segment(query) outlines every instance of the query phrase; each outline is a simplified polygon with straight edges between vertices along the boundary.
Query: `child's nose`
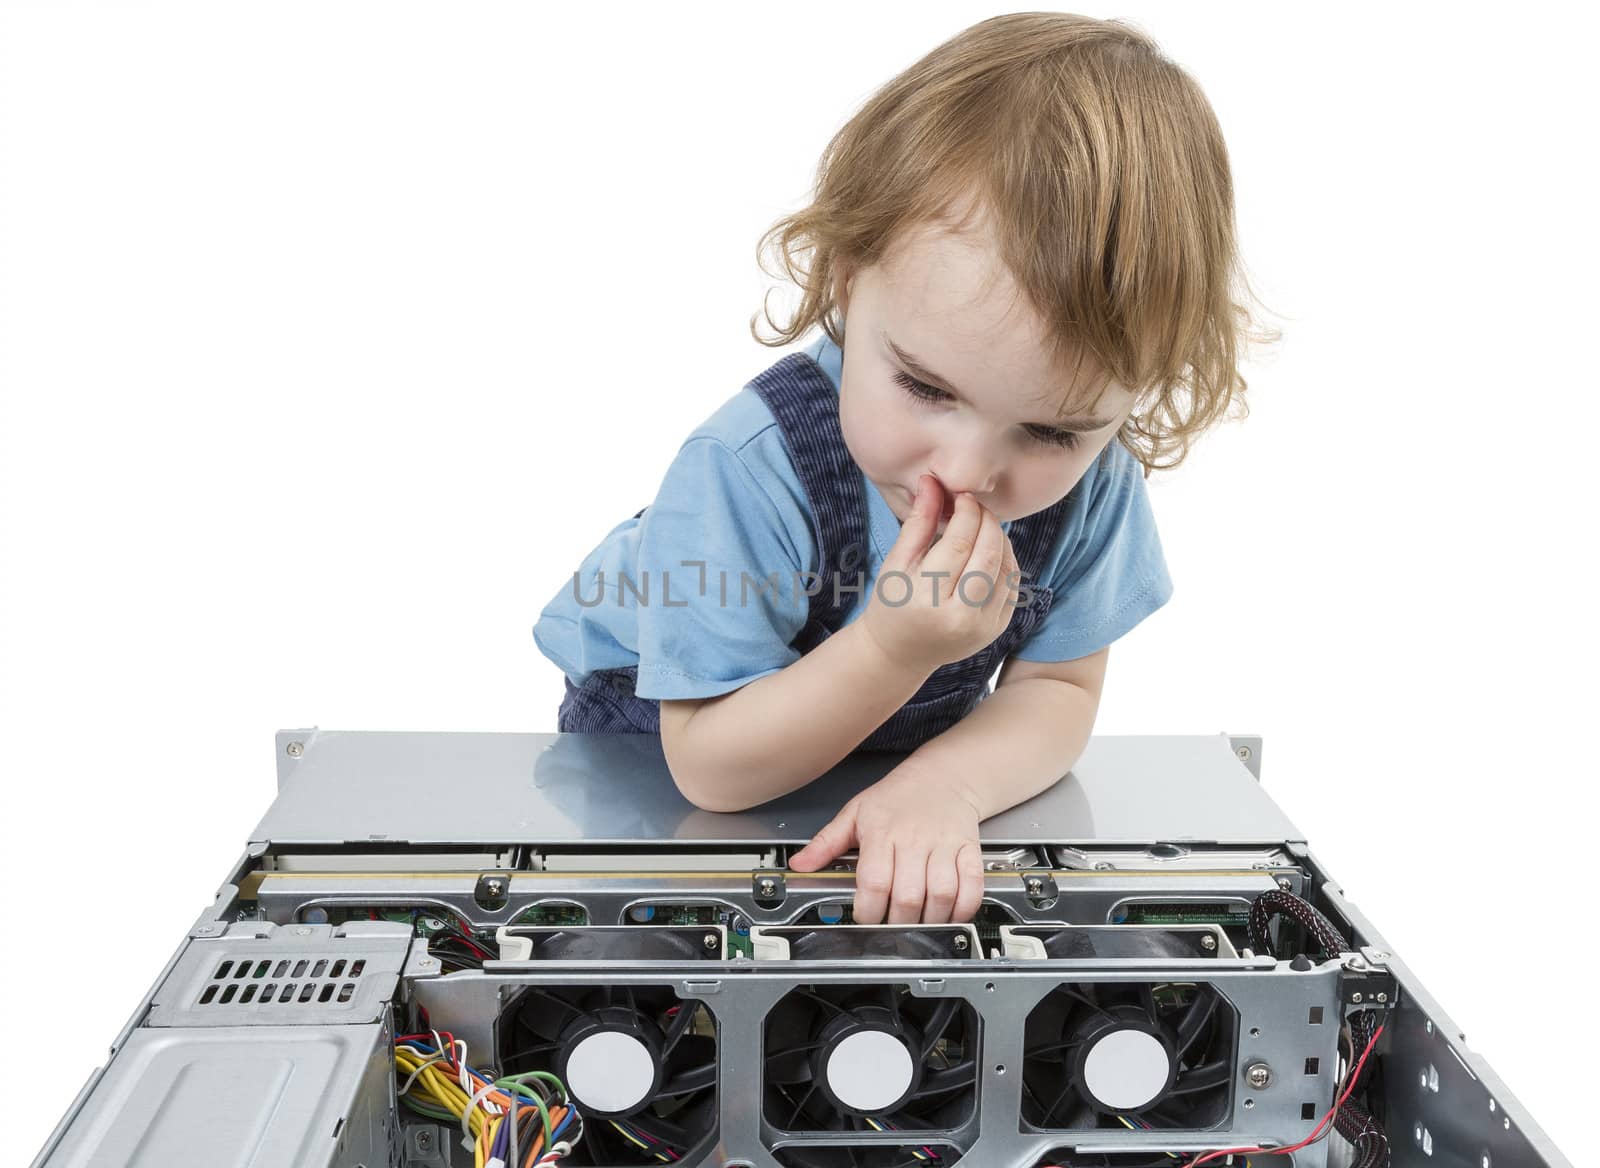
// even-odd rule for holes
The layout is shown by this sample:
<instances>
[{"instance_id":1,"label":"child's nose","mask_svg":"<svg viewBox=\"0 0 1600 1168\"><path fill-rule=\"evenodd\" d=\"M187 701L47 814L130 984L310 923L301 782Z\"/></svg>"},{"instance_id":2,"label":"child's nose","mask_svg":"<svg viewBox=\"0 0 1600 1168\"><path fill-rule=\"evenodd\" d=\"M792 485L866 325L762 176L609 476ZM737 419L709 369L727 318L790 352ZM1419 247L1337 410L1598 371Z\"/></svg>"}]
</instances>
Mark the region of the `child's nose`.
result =
<instances>
[{"instance_id":1,"label":"child's nose","mask_svg":"<svg viewBox=\"0 0 1600 1168\"><path fill-rule=\"evenodd\" d=\"M951 496L965 492L981 497L989 496L994 490L999 473L999 463L978 450L948 454L930 469Z\"/></svg>"}]
</instances>

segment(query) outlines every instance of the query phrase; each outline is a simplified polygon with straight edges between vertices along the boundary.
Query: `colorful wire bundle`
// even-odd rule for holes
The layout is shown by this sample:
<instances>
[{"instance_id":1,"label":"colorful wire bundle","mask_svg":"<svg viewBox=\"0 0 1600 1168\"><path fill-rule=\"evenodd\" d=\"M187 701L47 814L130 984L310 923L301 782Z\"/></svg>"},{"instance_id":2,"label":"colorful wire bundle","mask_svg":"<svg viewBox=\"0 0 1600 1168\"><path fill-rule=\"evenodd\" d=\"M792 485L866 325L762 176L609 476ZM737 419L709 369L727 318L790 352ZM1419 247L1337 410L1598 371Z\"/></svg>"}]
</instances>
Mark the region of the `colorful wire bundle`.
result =
<instances>
[{"instance_id":1,"label":"colorful wire bundle","mask_svg":"<svg viewBox=\"0 0 1600 1168\"><path fill-rule=\"evenodd\" d=\"M610 1123L623 1137L641 1149L653 1155L659 1162L672 1162L680 1159L679 1154L665 1143L621 1120L611 1119Z\"/></svg>"},{"instance_id":2,"label":"colorful wire bundle","mask_svg":"<svg viewBox=\"0 0 1600 1168\"><path fill-rule=\"evenodd\" d=\"M465 1136L473 1141L474 1168L541 1168L559 1163L582 1139L582 1120L560 1080L550 1072L536 1071L492 1079L468 1065L466 1042L438 1032L403 1036L395 1042L396 1074L406 1076L397 1094L409 1109L430 1118L459 1123ZM523 1155L524 1126L530 1127L533 1137Z\"/></svg>"}]
</instances>

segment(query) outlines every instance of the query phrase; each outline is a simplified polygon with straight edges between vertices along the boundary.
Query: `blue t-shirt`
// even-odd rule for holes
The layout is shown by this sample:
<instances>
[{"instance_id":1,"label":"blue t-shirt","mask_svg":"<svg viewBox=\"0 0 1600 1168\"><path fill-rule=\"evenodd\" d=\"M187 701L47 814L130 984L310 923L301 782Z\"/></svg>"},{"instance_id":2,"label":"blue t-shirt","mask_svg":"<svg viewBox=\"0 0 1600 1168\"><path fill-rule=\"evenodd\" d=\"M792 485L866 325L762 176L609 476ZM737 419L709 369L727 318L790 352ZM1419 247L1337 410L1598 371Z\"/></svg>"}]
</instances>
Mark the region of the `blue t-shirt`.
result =
<instances>
[{"instance_id":1,"label":"blue t-shirt","mask_svg":"<svg viewBox=\"0 0 1600 1168\"><path fill-rule=\"evenodd\" d=\"M745 387L685 439L645 513L614 526L544 608L532 631L538 648L576 684L595 671L637 665L636 695L652 699L694 699L722 695L797 661L802 654L791 645L808 620L807 573L818 572L815 523L775 417L755 391ZM1051 610L1014 656L1029 661L1062 661L1084 657L1114 642L1171 598L1172 590L1139 463L1114 440L1079 480L1084 505L1070 508L1058 540L1038 575L1054 592ZM866 581L844 623L863 614L886 554L898 537L900 523L876 487L862 475L869 530ZM806 349L839 391L842 351L824 335Z\"/></svg>"}]
</instances>

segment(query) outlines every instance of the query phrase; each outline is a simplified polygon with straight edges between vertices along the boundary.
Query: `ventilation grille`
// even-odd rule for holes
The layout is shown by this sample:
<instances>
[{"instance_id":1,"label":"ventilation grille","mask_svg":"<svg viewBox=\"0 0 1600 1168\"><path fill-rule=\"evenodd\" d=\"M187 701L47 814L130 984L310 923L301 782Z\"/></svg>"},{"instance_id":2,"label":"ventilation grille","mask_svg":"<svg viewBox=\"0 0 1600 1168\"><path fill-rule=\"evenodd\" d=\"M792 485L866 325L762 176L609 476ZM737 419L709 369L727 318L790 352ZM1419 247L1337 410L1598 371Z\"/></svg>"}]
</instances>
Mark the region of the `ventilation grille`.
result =
<instances>
[{"instance_id":1,"label":"ventilation grille","mask_svg":"<svg viewBox=\"0 0 1600 1168\"><path fill-rule=\"evenodd\" d=\"M277 926L263 921L232 924L223 937L191 940L171 975L158 987L147 1025L158 1026L268 1026L346 1024L376 1021L393 995L408 952L415 940L408 924L373 921L337 925Z\"/></svg>"},{"instance_id":2,"label":"ventilation grille","mask_svg":"<svg viewBox=\"0 0 1600 1168\"><path fill-rule=\"evenodd\" d=\"M366 957L326 959L235 959L223 960L198 995L196 1007L233 1005L282 1006L344 1004L351 1001L357 990L357 982L367 966Z\"/></svg>"}]
</instances>

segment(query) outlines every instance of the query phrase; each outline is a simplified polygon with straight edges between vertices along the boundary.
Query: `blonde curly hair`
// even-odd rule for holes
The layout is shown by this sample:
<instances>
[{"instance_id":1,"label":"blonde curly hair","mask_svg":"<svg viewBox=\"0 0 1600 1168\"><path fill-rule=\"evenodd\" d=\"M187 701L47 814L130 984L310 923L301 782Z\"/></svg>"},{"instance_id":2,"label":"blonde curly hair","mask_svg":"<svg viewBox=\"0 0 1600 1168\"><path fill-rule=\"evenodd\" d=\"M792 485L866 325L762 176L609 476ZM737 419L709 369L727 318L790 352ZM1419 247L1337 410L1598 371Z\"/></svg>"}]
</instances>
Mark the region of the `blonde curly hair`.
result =
<instances>
[{"instance_id":1,"label":"blonde curly hair","mask_svg":"<svg viewBox=\"0 0 1600 1168\"><path fill-rule=\"evenodd\" d=\"M1281 333L1255 330L1247 304L1255 301L1237 253L1231 172L1222 132L1201 88L1144 33L1122 22L1062 13L1020 13L984 20L945 42L886 84L833 137L820 160L811 204L775 222L756 249L763 272L794 281L801 301L785 324L773 318L769 292L750 324L757 341L772 346L790 344L818 325L839 345L845 342L834 289L836 274L880 261L896 234L915 224L945 220L958 204L980 204L1012 277L1044 321L1058 356L1094 359L1101 376L1138 392L1138 402L1117 436L1149 473L1181 464L1194 440L1215 422L1248 415L1239 363L1247 344L1275 342Z\"/></svg>"}]
</instances>

